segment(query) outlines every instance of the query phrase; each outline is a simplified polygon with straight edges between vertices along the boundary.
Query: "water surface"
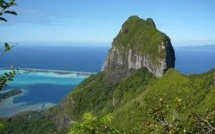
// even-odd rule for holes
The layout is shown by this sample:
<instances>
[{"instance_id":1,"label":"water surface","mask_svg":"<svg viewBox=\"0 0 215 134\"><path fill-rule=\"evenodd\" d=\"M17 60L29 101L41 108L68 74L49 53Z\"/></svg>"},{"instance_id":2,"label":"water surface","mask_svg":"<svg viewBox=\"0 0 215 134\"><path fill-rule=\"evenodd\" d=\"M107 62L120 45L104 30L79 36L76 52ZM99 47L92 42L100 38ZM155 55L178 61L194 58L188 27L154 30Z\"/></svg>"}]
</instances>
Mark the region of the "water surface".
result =
<instances>
[{"instance_id":1,"label":"water surface","mask_svg":"<svg viewBox=\"0 0 215 134\"><path fill-rule=\"evenodd\" d=\"M0 102L0 117L6 116L10 116L17 113L25 111L38 110L44 110L49 108L55 105L61 101L69 92L73 88L78 84L81 82L90 75L90 73L74 72L57 72L49 70L43 71L40 70L36 71L30 71L18 70L17 74L13 81L7 83L8 85L4 90L6 91L12 89L22 89L23 93ZM4 74L2 73L7 72L10 70L0 70L0 74Z\"/></svg>"}]
</instances>

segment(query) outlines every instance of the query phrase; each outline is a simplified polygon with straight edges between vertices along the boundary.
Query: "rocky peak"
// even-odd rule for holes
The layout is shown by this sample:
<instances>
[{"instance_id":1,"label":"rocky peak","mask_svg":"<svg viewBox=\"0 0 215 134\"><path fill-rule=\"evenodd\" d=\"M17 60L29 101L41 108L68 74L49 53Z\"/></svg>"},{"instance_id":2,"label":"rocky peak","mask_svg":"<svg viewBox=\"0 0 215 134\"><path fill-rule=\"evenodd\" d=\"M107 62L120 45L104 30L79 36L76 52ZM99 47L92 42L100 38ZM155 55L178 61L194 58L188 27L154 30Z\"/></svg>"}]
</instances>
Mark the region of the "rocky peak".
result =
<instances>
[{"instance_id":1,"label":"rocky peak","mask_svg":"<svg viewBox=\"0 0 215 134\"><path fill-rule=\"evenodd\" d=\"M156 26L152 18L147 18L146 21L148 24L149 25L153 26L152 27L156 28Z\"/></svg>"},{"instance_id":2,"label":"rocky peak","mask_svg":"<svg viewBox=\"0 0 215 134\"><path fill-rule=\"evenodd\" d=\"M125 22L122 27L118 35L114 39L112 43L112 47L109 51L102 68L102 71L105 71L110 82L116 82L120 80L134 71L143 67L145 67L156 76L159 77L163 75L168 68L174 68L175 62L175 54L169 37L163 33L158 30L157 29L153 19L149 18L145 20L142 19L137 16L131 16Z\"/></svg>"}]
</instances>

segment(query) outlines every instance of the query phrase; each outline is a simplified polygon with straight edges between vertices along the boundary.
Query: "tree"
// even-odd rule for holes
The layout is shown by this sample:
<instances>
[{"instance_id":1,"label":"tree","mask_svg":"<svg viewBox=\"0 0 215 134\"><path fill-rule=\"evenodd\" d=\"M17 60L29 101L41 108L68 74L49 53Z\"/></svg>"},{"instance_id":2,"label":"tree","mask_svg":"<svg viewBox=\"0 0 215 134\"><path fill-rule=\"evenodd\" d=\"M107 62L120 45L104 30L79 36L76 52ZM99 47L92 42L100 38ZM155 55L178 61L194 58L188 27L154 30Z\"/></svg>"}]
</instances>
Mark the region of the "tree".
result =
<instances>
[{"instance_id":1,"label":"tree","mask_svg":"<svg viewBox=\"0 0 215 134\"><path fill-rule=\"evenodd\" d=\"M83 122L71 121L71 124L72 126L70 131L69 134L119 134L119 131L110 127L109 126L110 122L111 124L112 116L109 114L100 118L95 117L90 113L84 113L82 117Z\"/></svg>"},{"instance_id":2,"label":"tree","mask_svg":"<svg viewBox=\"0 0 215 134\"><path fill-rule=\"evenodd\" d=\"M0 21L2 21L7 22L7 21L4 16L6 14L16 15L18 14L14 11L9 10L11 7L17 5L15 2L15 0L0 0ZM4 73L5 74L0 75L0 91L2 91L3 87L5 87L7 82L10 81L12 81L16 73L16 72L13 68L13 71ZM7 52L12 49L13 46L9 45L8 43L4 43L4 49L1 54L0 56L2 56Z\"/></svg>"},{"instance_id":3,"label":"tree","mask_svg":"<svg viewBox=\"0 0 215 134\"><path fill-rule=\"evenodd\" d=\"M158 104L154 106L148 110L148 115L154 120L148 121L148 126L147 131L150 131L159 127L162 128L160 133L190 133L188 134L193 133L197 134L199 133L214 134L215 132L215 120L214 114L215 116L215 111L213 110L207 113L207 115L200 115L193 107L190 103L178 98L177 101L174 101L170 104L168 104L161 98L158 103ZM175 106L174 110L169 108L173 106L174 105ZM187 120L186 120L182 117L188 117Z\"/></svg>"},{"instance_id":4,"label":"tree","mask_svg":"<svg viewBox=\"0 0 215 134\"><path fill-rule=\"evenodd\" d=\"M0 131L1 129L2 128L4 127L3 124L0 123Z\"/></svg>"}]
</instances>

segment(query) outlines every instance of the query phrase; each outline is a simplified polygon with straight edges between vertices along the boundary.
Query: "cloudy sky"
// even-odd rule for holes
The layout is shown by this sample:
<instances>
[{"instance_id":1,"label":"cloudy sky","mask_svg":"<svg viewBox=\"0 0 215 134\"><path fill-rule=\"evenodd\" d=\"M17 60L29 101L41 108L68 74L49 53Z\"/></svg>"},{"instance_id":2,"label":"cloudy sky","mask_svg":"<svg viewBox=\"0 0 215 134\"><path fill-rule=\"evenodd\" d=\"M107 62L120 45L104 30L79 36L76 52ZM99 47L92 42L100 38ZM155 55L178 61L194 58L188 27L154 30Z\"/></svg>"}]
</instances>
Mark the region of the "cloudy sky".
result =
<instances>
[{"instance_id":1,"label":"cloudy sky","mask_svg":"<svg viewBox=\"0 0 215 134\"><path fill-rule=\"evenodd\" d=\"M0 40L2 42L6 41L8 42L26 44L67 44L74 45L72 44L106 45L110 45L113 39L120 29L123 22L131 15L137 15L140 17L145 19L149 17L154 19L158 29L166 33L172 40L173 46L215 44L215 1L213 0L156 0L17 0L18 5L14 9L18 14L18 16L6 16L9 22L8 23L0 22L1 35Z\"/></svg>"}]
</instances>

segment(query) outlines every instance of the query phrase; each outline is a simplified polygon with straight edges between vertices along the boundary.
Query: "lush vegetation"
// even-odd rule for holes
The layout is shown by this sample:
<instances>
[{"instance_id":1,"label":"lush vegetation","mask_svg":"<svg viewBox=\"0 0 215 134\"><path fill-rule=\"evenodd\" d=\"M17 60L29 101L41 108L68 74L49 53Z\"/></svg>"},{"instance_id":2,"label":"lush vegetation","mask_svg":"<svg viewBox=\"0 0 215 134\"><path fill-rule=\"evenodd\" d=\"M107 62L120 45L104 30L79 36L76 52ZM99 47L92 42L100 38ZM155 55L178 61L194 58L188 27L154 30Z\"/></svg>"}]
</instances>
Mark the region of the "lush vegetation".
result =
<instances>
[{"instance_id":1,"label":"lush vegetation","mask_svg":"<svg viewBox=\"0 0 215 134\"><path fill-rule=\"evenodd\" d=\"M84 113L82 117L83 122L71 121L71 124L72 126L69 134L117 134L121 133L117 130L113 128L109 127L110 122L111 124L112 116L109 114L104 116L100 118L95 117L90 113Z\"/></svg>"},{"instance_id":2,"label":"lush vegetation","mask_svg":"<svg viewBox=\"0 0 215 134\"><path fill-rule=\"evenodd\" d=\"M11 90L7 92L3 93L0 93L0 103L2 99L3 100L12 96L17 95L22 93L22 90L18 89L14 90Z\"/></svg>"},{"instance_id":3,"label":"lush vegetation","mask_svg":"<svg viewBox=\"0 0 215 134\"><path fill-rule=\"evenodd\" d=\"M169 39L165 34L156 29L156 27L152 19L143 20L136 16L130 16L127 21L123 24L122 29L114 40L112 44L123 49L127 48L131 48L139 54L143 54L143 53L150 56L152 58L164 58L164 53L162 48L161 50L161 44L166 45L166 41L170 40ZM160 51L159 49L160 47Z\"/></svg>"},{"instance_id":4,"label":"lush vegetation","mask_svg":"<svg viewBox=\"0 0 215 134\"><path fill-rule=\"evenodd\" d=\"M1 129L0 134L54 134L58 133L56 126L43 116L44 114L40 112L32 112L30 113L26 113L15 116L11 118L7 118L3 119L0 120L4 125L5 126Z\"/></svg>"},{"instance_id":5,"label":"lush vegetation","mask_svg":"<svg viewBox=\"0 0 215 134\"><path fill-rule=\"evenodd\" d=\"M15 117L3 121L6 127L4 129L4 133L14 133L23 131L23 133L31 132L40 133L42 130L45 133L55 132L56 133L69 133L70 121L76 122L72 128L76 127L76 129L81 127L79 125L87 120L83 120L83 114L89 112L98 117L102 117L110 113L113 117L112 122L107 126L110 128L116 128L119 132L124 133L186 133L214 133L215 119L215 91L213 75L214 77L214 69L208 72L203 74L186 76L172 69L168 70L164 76L160 78L155 77L144 68L142 68L124 79L120 82L116 84L109 84L106 80L106 74L103 72L94 75L87 79L74 89L61 103L61 104L51 110L43 116L31 119L20 118L24 116ZM97 121L101 118L90 116ZM20 121L24 123L20 125Z\"/></svg>"},{"instance_id":6,"label":"lush vegetation","mask_svg":"<svg viewBox=\"0 0 215 134\"><path fill-rule=\"evenodd\" d=\"M62 124L59 124L59 119L64 119L64 118L76 120L80 120L82 116L85 112L90 112L97 116L105 115L114 111L114 109L118 107L117 105L121 105L122 101L126 101L126 99L131 99L135 97L140 91L141 93L141 89L138 89L139 86L143 86L152 79L155 77L152 74L147 71L147 69L143 68L134 73L133 75L129 77L129 76L124 79L122 83L114 83L116 84L109 83L106 79L106 74L103 72L97 74L87 79L74 89L63 101L60 105L53 110L52 110L51 114L55 114L56 115L52 118L57 121L56 124L60 126L63 124L65 127L65 122L63 122L67 120L62 121ZM122 91L122 95L119 90L123 88L126 87L125 91ZM131 87L131 91L126 91L130 89ZM145 78L143 77L141 76L146 76ZM113 97L116 96L118 97ZM58 110L61 109L60 111Z\"/></svg>"},{"instance_id":7,"label":"lush vegetation","mask_svg":"<svg viewBox=\"0 0 215 134\"><path fill-rule=\"evenodd\" d=\"M200 123L192 116L194 111L203 117L212 114L214 111L215 104L211 103L215 101L210 96L210 101L207 95L211 96L214 92L213 79L213 75L212 71L205 74L197 75L193 75L188 77L181 74L173 70L169 70L163 77L155 81L138 97L130 101L130 102L116 110L113 115L120 123L114 122L114 126L123 130L126 132L135 133L133 132L142 133L157 133L166 132L162 122L164 119L171 124L176 124L180 125L180 133L184 130L191 133L198 132L194 127L200 127L196 124ZM203 106L207 105L207 108L203 107ZM160 105L161 102L165 104ZM213 117L209 119L214 120ZM204 105L201 104L204 103Z\"/></svg>"},{"instance_id":8,"label":"lush vegetation","mask_svg":"<svg viewBox=\"0 0 215 134\"><path fill-rule=\"evenodd\" d=\"M15 0L0 0L0 21L1 21L7 22L7 18L6 20L4 16L6 14L18 15L17 14L15 11L11 11L10 9L11 7L16 5ZM14 69L12 72L7 72L2 75L1 73L0 78L0 92L3 88L3 87L7 86L7 81L12 81L14 76L15 76L16 72ZM12 49L13 46L9 45L6 41L6 43L4 43L4 49L0 55L1 56L2 56L7 52Z\"/></svg>"},{"instance_id":9,"label":"lush vegetation","mask_svg":"<svg viewBox=\"0 0 215 134\"><path fill-rule=\"evenodd\" d=\"M69 117L74 120L81 121L82 114L86 112L92 112L94 115L103 116L111 112L114 118L111 124L111 126L122 132L129 133L166 133L164 132L180 133L184 132L189 133L207 132L214 129L207 124L207 120L213 127L215 121L214 117L215 110L214 99L215 91L213 75L213 70L203 74L186 76L172 69L168 70L164 76L160 78L156 78L145 69L140 69L120 82L114 85L109 84L105 82L105 74L102 72L89 78L79 85L74 91L70 93L64 101L55 109L51 111L57 115L52 117L54 121L59 121L60 119ZM59 126L63 124L66 126L64 121ZM172 128L168 128L169 124Z\"/></svg>"}]
</instances>

